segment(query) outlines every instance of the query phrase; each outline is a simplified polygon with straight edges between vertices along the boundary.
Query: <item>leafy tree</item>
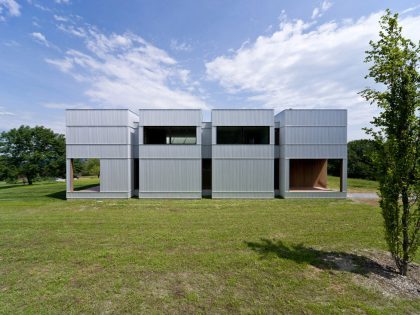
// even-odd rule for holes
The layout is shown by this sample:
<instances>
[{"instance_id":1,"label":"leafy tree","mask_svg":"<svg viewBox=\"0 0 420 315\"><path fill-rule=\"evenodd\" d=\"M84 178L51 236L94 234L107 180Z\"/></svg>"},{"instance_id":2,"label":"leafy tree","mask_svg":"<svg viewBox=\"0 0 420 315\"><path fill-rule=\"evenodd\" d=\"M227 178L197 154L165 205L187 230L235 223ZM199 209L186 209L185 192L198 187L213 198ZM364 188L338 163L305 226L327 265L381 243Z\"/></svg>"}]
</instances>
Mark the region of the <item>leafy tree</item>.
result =
<instances>
[{"instance_id":1,"label":"leafy tree","mask_svg":"<svg viewBox=\"0 0 420 315\"><path fill-rule=\"evenodd\" d=\"M2 159L2 165L7 171L7 178L16 180L19 177L25 176L29 185L38 177L54 177L56 176L65 177L65 140L63 135L55 133L51 130L41 126L37 126L33 128L26 126L22 126L17 129L13 129L7 132L0 133L0 155Z\"/></svg>"},{"instance_id":2,"label":"leafy tree","mask_svg":"<svg viewBox=\"0 0 420 315\"><path fill-rule=\"evenodd\" d=\"M368 74L365 78L371 78L380 85L380 89L376 90L368 88L362 91L361 95L368 101L377 105L381 110L380 114L373 118L372 123L376 128L366 128L367 133L371 135L375 143L375 149L372 156L377 172L379 183L380 204L384 221L386 242L399 270L402 275L407 275L408 264L413 258L419 245L420 207L418 199L420 192L420 119L419 115L420 103L420 80L419 71L420 43L416 44L402 36L402 29L398 24L398 14L392 14L388 9L385 15L381 18L379 38L377 42L370 41L371 49L367 53L365 62L371 63Z\"/></svg>"},{"instance_id":3,"label":"leafy tree","mask_svg":"<svg viewBox=\"0 0 420 315\"><path fill-rule=\"evenodd\" d=\"M362 139L348 142L348 177L375 180L375 173L371 156L375 145L374 141L366 139Z\"/></svg>"},{"instance_id":4,"label":"leafy tree","mask_svg":"<svg viewBox=\"0 0 420 315\"><path fill-rule=\"evenodd\" d=\"M375 180L376 178L372 160L371 155L375 145L374 141L366 139L359 140L354 140L349 142L347 146L348 148L348 178L355 178L368 179ZM340 169L341 169L339 160L332 159L328 161L328 174L335 176L340 176Z\"/></svg>"},{"instance_id":5,"label":"leafy tree","mask_svg":"<svg viewBox=\"0 0 420 315\"><path fill-rule=\"evenodd\" d=\"M100 164L99 159L87 159L84 165L84 170L83 175L91 175L98 176L99 178L100 172Z\"/></svg>"}]
</instances>

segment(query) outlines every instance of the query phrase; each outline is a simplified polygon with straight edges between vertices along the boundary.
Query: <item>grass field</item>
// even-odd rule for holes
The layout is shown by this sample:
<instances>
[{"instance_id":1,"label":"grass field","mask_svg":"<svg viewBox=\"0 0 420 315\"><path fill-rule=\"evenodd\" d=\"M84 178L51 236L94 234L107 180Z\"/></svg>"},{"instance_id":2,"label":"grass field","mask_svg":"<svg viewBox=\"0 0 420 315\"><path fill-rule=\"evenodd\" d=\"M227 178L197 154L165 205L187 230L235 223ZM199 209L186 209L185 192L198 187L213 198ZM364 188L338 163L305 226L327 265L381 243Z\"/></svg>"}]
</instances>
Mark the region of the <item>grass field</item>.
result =
<instances>
[{"instance_id":1,"label":"grass field","mask_svg":"<svg viewBox=\"0 0 420 315\"><path fill-rule=\"evenodd\" d=\"M420 299L384 295L380 289L364 285L367 275L357 269L348 269L325 263L324 257L349 255L367 260L368 253L386 250L382 232L380 211L376 206L345 200L193 200L152 200L64 201L65 183L44 183L31 186L0 185L0 314L134 313L293 313L318 314L333 313L406 314L420 312ZM94 178L75 182L80 186L93 184Z\"/></svg>"},{"instance_id":2,"label":"grass field","mask_svg":"<svg viewBox=\"0 0 420 315\"><path fill-rule=\"evenodd\" d=\"M375 181L360 179L348 178L347 182L348 188L347 186L347 191L350 193L373 192L376 192L378 188L378 183ZM336 190L339 190L340 184L340 182L339 177L328 176L327 183L329 188Z\"/></svg>"}]
</instances>

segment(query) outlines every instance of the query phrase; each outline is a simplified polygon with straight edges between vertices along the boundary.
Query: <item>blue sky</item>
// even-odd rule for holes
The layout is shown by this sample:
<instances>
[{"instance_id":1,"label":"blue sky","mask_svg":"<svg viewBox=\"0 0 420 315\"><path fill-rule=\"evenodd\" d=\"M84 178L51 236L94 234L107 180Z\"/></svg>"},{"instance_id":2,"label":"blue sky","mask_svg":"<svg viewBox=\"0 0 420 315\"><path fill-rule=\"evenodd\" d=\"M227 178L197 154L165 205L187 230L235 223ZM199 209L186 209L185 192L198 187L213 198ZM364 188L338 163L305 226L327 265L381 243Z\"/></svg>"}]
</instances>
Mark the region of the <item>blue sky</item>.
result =
<instances>
[{"instance_id":1,"label":"blue sky","mask_svg":"<svg viewBox=\"0 0 420 315\"><path fill-rule=\"evenodd\" d=\"M378 19L386 7L399 12L405 35L416 41L420 39L420 3L416 1L249 1L231 0L191 1L52 0L48 1L26 0L0 0L0 131L24 125L46 125L58 132L64 132L64 108L71 108L182 108L203 108L207 119L210 108L274 108L276 112L286 108L347 108L349 112L349 140L365 137L362 129L378 111L362 100L356 93L373 82L362 79L368 68L362 61L370 39L375 39L378 32Z\"/></svg>"}]
</instances>

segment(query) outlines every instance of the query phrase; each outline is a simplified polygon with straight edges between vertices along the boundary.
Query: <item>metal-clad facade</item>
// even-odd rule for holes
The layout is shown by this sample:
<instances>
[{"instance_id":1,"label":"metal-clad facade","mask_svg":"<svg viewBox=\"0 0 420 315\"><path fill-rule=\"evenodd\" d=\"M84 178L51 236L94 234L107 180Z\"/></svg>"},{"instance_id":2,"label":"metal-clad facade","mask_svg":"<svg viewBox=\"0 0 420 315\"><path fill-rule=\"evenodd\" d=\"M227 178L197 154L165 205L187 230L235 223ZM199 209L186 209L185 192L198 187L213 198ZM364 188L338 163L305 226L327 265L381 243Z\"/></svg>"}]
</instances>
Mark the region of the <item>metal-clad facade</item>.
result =
<instances>
[{"instance_id":1,"label":"metal-clad facade","mask_svg":"<svg viewBox=\"0 0 420 315\"><path fill-rule=\"evenodd\" d=\"M343 110L286 110L274 116L273 110L261 109L217 109L212 111L212 122L203 123L201 111L191 109L167 110L140 109L138 115L128 110L66 110L66 172L70 175L71 159L82 158L100 158L100 192L86 191L69 191L70 179L67 175L67 198L128 198L138 194L139 198L202 198L202 159L212 159L211 168L212 198L274 198L274 159L278 157L279 183L279 194L285 198L346 197L347 165L347 112ZM342 159L342 192L325 191L321 193L308 191L289 191L290 159ZM196 145L144 145L143 140L143 130L144 126L196 126ZM217 145L217 130L218 126L268 126L270 131L270 144L258 145ZM135 159L139 159L139 190L135 189L134 177ZM275 128L279 128L279 145L275 145Z\"/></svg>"},{"instance_id":2,"label":"metal-clad facade","mask_svg":"<svg viewBox=\"0 0 420 315\"><path fill-rule=\"evenodd\" d=\"M98 110L90 109L79 109L75 110L66 110L66 127L77 126L84 126L82 127L91 126L119 126L128 127L129 117L133 115L127 110L121 109L122 110L114 109L109 110L103 109Z\"/></svg>"},{"instance_id":3,"label":"metal-clad facade","mask_svg":"<svg viewBox=\"0 0 420 315\"><path fill-rule=\"evenodd\" d=\"M280 189L280 195L286 198L294 197L301 198L302 196L313 197L341 197L346 194L347 169L347 111L330 109L314 110L315 109L301 110L290 109L283 111L276 115L275 120L279 128L279 150L276 156L280 158L280 181L279 185ZM342 170L343 188L341 192L325 191L319 192L301 191L303 192L289 191L290 159L337 159L342 160L343 165Z\"/></svg>"},{"instance_id":4,"label":"metal-clad facade","mask_svg":"<svg viewBox=\"0 0 420 315\"><path fill-rule=\"evenodd\" d=\"M131 159L101 159L100 166L101 192L124 192L131 191L131 187L130 170L131 168L129 164ZM129 186L126 185L129 184Z\"/></svg>"},{"instance_id":5,"label":"metal-clad facade","mask_svg":"<svg viewBox=\"0 0 420 315\"><path fill-rule=\"evenodd\" d=\"M82 109L78 110L66 110L66 130L67 186L67 198L128 198L132 196L133 192L133 159L135 155L133 152L133 143L138 137L137 122L138 124L138 116L134 113L128 110L107 110ZM70 175L71 159L87 159L90 158L97 158L100 162L100 192L88 191L71 191L69 173Z\"/></svg>"},{"instance_id":6,"label":"metal-clad facade","mask_svg":"<svg viewBox=\"0 0 420 315\"><path fill-rule=\"evenodd\" d=\"M202 158L201 145L201 130L202 122L200 110L140 110L139 131L139 198L201 198L202 194L201 183L201 163ZM196 126L196 144L188 145L166 145L144 144L143 137L144 133L142 129L146 126Z\"/></svg>"},{"instance_id":7,"label":"metal-clad facade","mask_svg":"<svg viewBox=\"0 0 420 315\"><path fill-rule=\"evenodd\" d=\"M212 156L212 124L208 122L202 124L201 135L201 140L202 158L205 159L210 159Z\"/></svg>"},{"instance_id":8,"label":"metal-clad facade","mask_svg":"<svg viewBox=\"0 0 420 315\"><path fill-rule=\"evenodd\" d=\"M274 126L274 118L273 120L274 113L272 109L216 109L212 111L212 127L219 126Z\"/></svg>"},{"instance_id":9,"label":"metal-clad facade","mask_svg":"<svg viewBox=\"0 0 420 315\"><path fill-rule=\"evenodd\" d=\"M139 125L142 126L202 126L202 117L201 110L191 109L141 109L140 114Z\"/></svg>"},{"instance_id":10,"label":"metal-clad facade","mask_svg":"<svg viewBox=\"0 0 420 315\"><path fill-rule=\"evenodd\" d=\"M273 110L212 110L212 198L274 198L274 193L274 115ZM217 126L268 126L270 129L270 140L268 145L217 145Z\"/></svg>"}]
</instances>

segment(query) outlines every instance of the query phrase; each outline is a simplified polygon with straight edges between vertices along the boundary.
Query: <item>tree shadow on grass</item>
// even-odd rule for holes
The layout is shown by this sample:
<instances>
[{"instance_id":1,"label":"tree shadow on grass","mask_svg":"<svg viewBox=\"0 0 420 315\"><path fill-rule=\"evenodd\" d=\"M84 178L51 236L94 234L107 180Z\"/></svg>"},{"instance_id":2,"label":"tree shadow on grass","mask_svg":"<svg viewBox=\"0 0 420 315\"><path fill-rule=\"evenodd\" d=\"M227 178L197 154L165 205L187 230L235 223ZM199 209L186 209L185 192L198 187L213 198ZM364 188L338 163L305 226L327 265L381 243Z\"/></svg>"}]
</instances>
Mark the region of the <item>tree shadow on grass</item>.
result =
<instances>
[{"instance_id":1,"label":"tree shadow on grass","mask_svg":"<svg viewBox=\"0 0 420 315\"><path fill-rule=\"evenodd\" d=\"M301 244L287 246L280 240L261 239L261 242L245 242L249 248L260 254L261 258L266 259L270 258L274 254L279 258L292 260L299 264L309 264L319 269L328 270L345 271L365 276L373 273L388 279L394 278L397 274L395 269L389 266L377 262L367 257L350 253L343 252L318 250L310 247L306 247Z\"/></svg>"},{"instance_id":2,"label":"tree shadow on grass","mask_svg":"<svg viewBox=\"0 0 420 315\"><path fill-rule=\"evenodd\" d=\"M0 190L3 189L17 188L22 187L26 187L29 185L19 184L8 184L0 186Z\"/></svg>"},{"instance_id":3,"label":"tree shadow on grass","mask_svg":"<svg viewBox=\"0 0 420 315\"><path fill-rule=\"evenodd\" d=\"M53 193L46 195L48 197L56 199L65 200L66 200L66 190L60 190L62 191L57 191ZM74 191L76 192L88 189L94 187L98 186L98 184L96 183L94 184L90 184L82 186L75 187L75 189Z\"/></svg>"}]
</instances>

